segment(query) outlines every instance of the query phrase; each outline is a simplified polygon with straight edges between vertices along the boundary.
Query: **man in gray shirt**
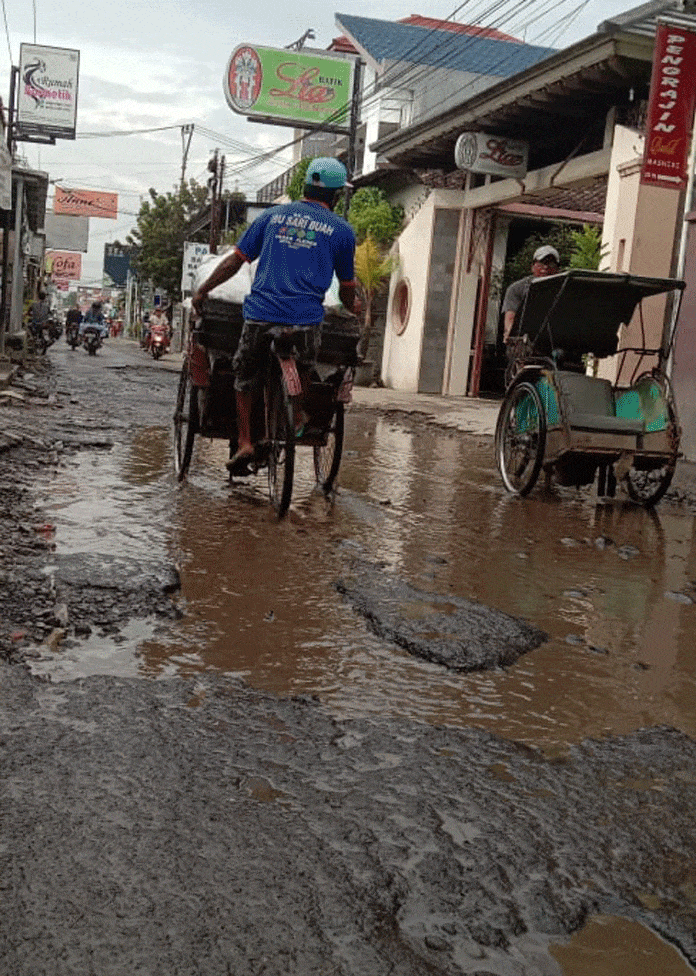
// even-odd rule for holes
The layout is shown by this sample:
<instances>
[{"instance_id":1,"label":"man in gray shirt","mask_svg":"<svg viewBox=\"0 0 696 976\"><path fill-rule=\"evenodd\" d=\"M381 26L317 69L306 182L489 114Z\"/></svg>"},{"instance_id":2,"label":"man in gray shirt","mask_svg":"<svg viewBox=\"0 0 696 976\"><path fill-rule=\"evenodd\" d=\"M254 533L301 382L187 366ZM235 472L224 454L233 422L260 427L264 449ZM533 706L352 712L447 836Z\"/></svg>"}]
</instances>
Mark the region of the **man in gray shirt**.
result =
<instances>
[{"instance_id":1,"label":"man in gray shirt","mask_svg":"<svg viewBox=\"0 0 696 976\"><path fill-rule=\"evenodd\" d=\"M512 283L507 290L503 301L502 310L504 317L504 341L507 343L516 324L518 316L526 298L531 281L536 277L549 276L559 273L560 265L560 259L558 251L552 245L543 245L535 251L531 268L532 274Z\"/></svg>"}]
</instances>

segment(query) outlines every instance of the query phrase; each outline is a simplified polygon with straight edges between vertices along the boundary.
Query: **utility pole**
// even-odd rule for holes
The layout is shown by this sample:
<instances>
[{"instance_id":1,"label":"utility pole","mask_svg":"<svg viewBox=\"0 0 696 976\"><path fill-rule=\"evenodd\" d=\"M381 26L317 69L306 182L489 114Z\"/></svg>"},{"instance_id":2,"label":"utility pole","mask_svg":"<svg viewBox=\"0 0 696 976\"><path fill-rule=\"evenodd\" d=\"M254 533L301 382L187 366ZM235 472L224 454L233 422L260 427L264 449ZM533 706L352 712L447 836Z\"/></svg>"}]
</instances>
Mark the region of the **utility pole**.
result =
<instances>
[{"instance_id":1,"label":"utility pole","mask_svg":"<svg viewBox=\"0 0 696 976\"><path fill-rule=\"evenodd\" d=\"M3 211L2 270L1 268L2 284L0 298L0 356L5 354L5 340L9 305L8 301L9 281L9 237L12 224L12 211ZM8 120L7 129L7 150L10 157L10 180L12 184L11 170L14 153L14 132L16 89L19 70L16 66L11 66L9 102L7 116ZM19 190L18 186L15 208L20 209Z\"/></svg>"},{"instance_id":2,"label":"utility pole","mask_svg":"<svg viewBox=\"0 0 696 976\"><path fill-rule=\"evenodd\" d=\"M194 124L186 124L181 127L182 145L182 159L181 182L181 188L183 189L184 184L186 167L188 154L194 129Z\"/></svg>"},{"instance_id":3,"label":"utility pole","mask_svg":"<svg viewBox=\"0 0 696 976\"><path fill-rule=\"evenodd\" d=\"M222 184L225 166L225 156L219 157L217 148L213 157L208 164L208 169L212 174L207 183L211 188L211 215L209 244L211 253L216 254L219 242L221 201Z\"/></svg>"}]
</instances>

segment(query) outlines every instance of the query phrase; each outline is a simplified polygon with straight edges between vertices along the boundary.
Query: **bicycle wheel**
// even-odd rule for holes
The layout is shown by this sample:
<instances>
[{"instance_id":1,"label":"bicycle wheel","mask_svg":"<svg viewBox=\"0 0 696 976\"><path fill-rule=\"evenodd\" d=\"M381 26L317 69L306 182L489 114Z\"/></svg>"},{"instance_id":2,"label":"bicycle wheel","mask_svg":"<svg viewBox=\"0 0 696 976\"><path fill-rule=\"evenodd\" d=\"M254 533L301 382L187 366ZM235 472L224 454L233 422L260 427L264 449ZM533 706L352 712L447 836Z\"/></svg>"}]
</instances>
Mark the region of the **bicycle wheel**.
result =
<instances>
[{"instance_id":1,"label":"bicycle wheel","mask_svg":"<svg viewBox=\"0 0 696 976\"><path fill-rule=\"evenodd\" d=\"M182 368L178 389L174 417L174 454L175 470L178 481L182 481L186 475L192 458L194 439L199 427L197 389L193 384L186 360Z\"/></svg>"},{"instance_id":2,"label":"bicycle wheel","mask_svg":"<svg viewBox=\"0 0 696 976\"><path fill-rule=\"evenodd\" d=\"M270 499L279 518L283 517L289 507L291 499L294 473L295 443L294 405L286 391L281 377L274 371L271 379L267 405L268 457L268 482Z\"/></svg>"},{"instance_id":3,"label":"bicycle wheel","mask_svg":"<svg viewBox=\"0 0 696 976\"><path fill-rule=\"evenodd\" d=\"M316 483L325 494L329 494L333 487L340 465L343 447L345 414L344 403L337 402L330 426L326 434L326 444L313 447Z\"/></svg>"},{"instance_id":4,"label":"bicycle wheel","mask_svg":"<svg viewBox=\"0 0 696 976\"><path fill-rule=\"evenodd\" d=\"M524 496L530 492L536 483L543 462L546 438L546 419L542 402L538 392L530 382L520 382L510 390L503 403L499 417L496 432L496 461L507 491Z\"/></svg>"}]
</instances>

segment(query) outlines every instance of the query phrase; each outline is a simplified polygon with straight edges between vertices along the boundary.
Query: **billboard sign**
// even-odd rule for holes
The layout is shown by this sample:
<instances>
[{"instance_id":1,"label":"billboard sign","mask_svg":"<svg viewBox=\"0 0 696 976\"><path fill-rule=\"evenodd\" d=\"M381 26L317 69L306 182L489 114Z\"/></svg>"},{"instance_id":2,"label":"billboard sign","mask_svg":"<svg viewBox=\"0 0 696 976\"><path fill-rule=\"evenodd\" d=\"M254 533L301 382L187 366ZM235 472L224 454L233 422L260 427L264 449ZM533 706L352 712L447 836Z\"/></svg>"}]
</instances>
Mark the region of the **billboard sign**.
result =
<instances>
[{"instance_id":1,"label":"billboard sign","mask_svg":"<svg viewBox=\"0 0 696 976\"><path fill-rule=\"evenodd\" d=\"M204 243L190 242L184 242L184 249L181 286L181 292L193 292L193 281L196 272L203 258L210 253L209 245Z\"/></svg>"},{"instance_id":2,"label":"billboard sign","mask_svg":"<svg viewBox=\"0 0 696 976\"><path fill-rule=\"evenodd\" d=\"M228 105L232 110L249 118L278 124L302 127L323 126L349 131L353 82L354 60L349 58L338 58L318 53L271 48L245 44L236 48L229 59L223 80L223 88Z\"/></svg>"},{"instance_id":3,"label":"billboard sign","mask_svg":"<svg viewBox=\"0 0 696 976\"><path fill-rule=\"evenodd\" d=\"M53 205L54 213L59 214L77 216L90 216L105 219L117 219L118 211L118 194L99 191L72 189L64 189L56 185Z\"/></svg>"},{"instance_id":4,"label":"billboard sign","mask_svg":"<svg viewBox=\"0 0 696 976\"><path fill-rule=\"evenodd\" d=\"M457 168L475 173L488 174L521 179L527 174L529 147L526 141L478 132L465 132L459 136L455 145L455 163Z\"/></svg>"},{"instance_id":5,"label":"billboard sign","mask_svg":"<svg viewBox=\"0 0 696 976\"><path fill-rule=\"evenodd\" d=\"M45 264L46 270L51 276L52 280L59 281L63 281L69 279L79 279L81 276L81 254L73 252L51 251L46 251Z\"/></svg>"},{"instance_id":6,"label":"billboard sign","mask_svg":"<svg viewBox=\"0 0 696 976\"><path fill-rule=\"evenodd\" d=\"M44 226L46 237L46 245L48 249L88 252L89 218L82 216L67 216L46 212Z\"/></svg>"},{"instance_id":7,"label":"billboard sign","mask_svg":"<svg viewBox=\"0 0 696 976\"><path fill-rule=\"evenodd\" d=\"M79 57L78 50L22 43L20 47L19 82L18 87L16 125L16 138L20 141L45 138L75 139L78 89Z\"/></svg>"},{"instance_id":8,"label":"billboard sign","mask_svg":"<svg viewBox=\"0 0 696 976\"><path fill-rule=\"evenodd\" d=\"M658 24L656 38L647 117L645 146L640 183L680 190L686 188L688 175L688 159L696 95L696 34L671 25Z\"/></svg>"}]
</instances>

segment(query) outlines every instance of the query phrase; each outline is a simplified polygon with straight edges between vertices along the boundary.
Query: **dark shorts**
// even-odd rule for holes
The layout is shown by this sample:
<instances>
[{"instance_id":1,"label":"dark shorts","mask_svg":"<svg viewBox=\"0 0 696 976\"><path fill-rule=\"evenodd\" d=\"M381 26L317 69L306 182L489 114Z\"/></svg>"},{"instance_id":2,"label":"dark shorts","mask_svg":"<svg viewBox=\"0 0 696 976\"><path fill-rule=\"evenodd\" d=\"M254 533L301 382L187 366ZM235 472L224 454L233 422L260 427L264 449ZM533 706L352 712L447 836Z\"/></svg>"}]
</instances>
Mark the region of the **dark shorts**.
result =
<instances>
[{"instance_id":1,"label":"dark shorts","mask_svg":"<svg viewBox=\"0 0 696 976\"><path fill-rule=\"evenodd\" d=\"M238 346L233 358L234 389L240 392L253 390L260 384L267 361L274 329L285 329L289 326L252 320L245 320L243 326ZM316 361L321 337L321 326L293 327L297 332L294 343L299 355L299 363L310 365Z\"/></svg>"}]
</instances>

